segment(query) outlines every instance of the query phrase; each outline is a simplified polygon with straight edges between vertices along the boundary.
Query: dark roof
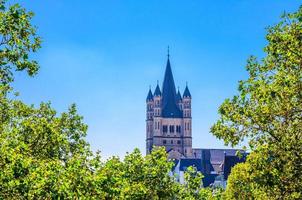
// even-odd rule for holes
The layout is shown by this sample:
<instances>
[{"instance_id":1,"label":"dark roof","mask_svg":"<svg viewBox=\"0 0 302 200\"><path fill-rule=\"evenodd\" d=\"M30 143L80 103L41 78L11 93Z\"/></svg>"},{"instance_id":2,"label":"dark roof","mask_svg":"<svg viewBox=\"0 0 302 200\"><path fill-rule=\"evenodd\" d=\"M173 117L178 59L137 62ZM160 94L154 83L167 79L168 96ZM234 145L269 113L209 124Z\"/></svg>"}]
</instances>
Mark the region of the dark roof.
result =
<instances>
[{"instance_id":1,"label":"dark roof","mask_svg":"<svg viewBox=\"0 0 302 200\"><path fill-rule=\"evenodd\" d=\"M202 160L200 159L181 159L180 162L180 169L178 170L182 171L186 171L186 169L190 166L192 166L196 168L198 172L199 171L202 171Z\"/></svg>"},{"instance_id":2,"label":"dark roof","mask_svg":"<svg viewBox=\"0 0 302 200\"><path fill-rule=\"evenodd\" d=\"M176 96L176 101L178 102L182 100L182 99L179 89Z\"/></svg>"},{"instance_id":3,"label":"dark roof","mask_svg":"<svg viewBox=\"0 0 302 200\"><path fill-rule=\"evenodd\" d=\"M173 163L172 170L171 168L172 172L173 172L178 164L179 160L176 159L172 161Z\"/></svg>"},{"instance_id":4,"label":"dark roof","mask_svg":"<svg viewBox=\"0 0 302 200\"><path fill-rule=\"evenodd\" d=\"M196 158L192 159L186 158L181 158L179 161L179 171L185 171L190 166L194 166L200 172L204 175L204 178L202 179L204 187L207 187L214 183L215 179L223 174L225 180L227 179L231 171L232 167L241 162L245 161L248 154L244 150L236 149L194 149L200 151L201 151L201 158ZM235 156L237 151L239 151L242 153L242 157ZM175 170L175 166L178 164L174 160L175 165L172 170Z\"/></svg>"},{"instance_id":5,"label":"dark roof","mask_svg":"<svg viewBox=\"0 0 302 200\"><path fill-rule=\"evenodd\" d=\"M183 116L182 112L177 105L176 100L176 91L173 76L172 72L169 58L168 57L166 68L163 85L162 92L162 99L163 107L162 116L168 118L182 118Z\"/></svg>"},{"instance_id":6,"label":"dark roof","mask_svg":"<svg viewBox=\"0 0 302 200\"><path fill-rule=\"evenodd\" d=\"M238 163L245 162L247 155L245 152L243 155L242 153L242 157L234 156L226 156L225 158L224 173L225 179L227 179L231 171L232 167L233 167Z\"/></svg>"},{"instance_id":7,"label":"dark roof","mask_svg":"<svg viewBox=\"0 0 302 200\"><path fill-rule=\"evenodd\" d=\"M154 96L161 96L161 93L159 85L157 83L157 86L154 93Z\"/></svg>"},{"instance_id":8,"label":"dark roof","mask_svg":"<svg viewBox=\"0 0 302 200\"><path fill-rule=\"evenodd\" d=\"M209 160L195 159L182 159L178 162L180 162L180 166L179 170L182 171L186 171L186 170L189 166L193 166L194 167L205 176L204 177L202 180L204 188L205 187L207 187L214 183L215 179L218 175L219 174L211 174L211 170L212 172L214 170Z\"/></svg>"},{"instance_id":9,"label":"dark roof","mask_svg":"<svg viewBox=\"0 0 302 200\"><path fill-rule=\"evenodd\" d=\"M190 97L191 99L191 96L190 92L188 88L188 87L187 85L184 91L183 97Z\"/></svg>"},{"instance_id":10,"label":"dark roof","mask_svg":"<svg viewBox=\"0 0 302 200\"><path fill-rule=\"evenodd\" d=\"M212 184L214 183L215 179L218 175L216 174L203 174L204 176L203 180L202 178L203 186L204 187L208 187Z\"/></svg>"},{"instance_id":11,"label":"dark roof","mask_svg":"<svg viewBox=\"0 0 302 200\"><path fill-rule=\"evenodd\" d=\"M150 88L146 99L146 101L154 100L153 99L153 95L151 90Z\"/></svg>"}]
</instances>

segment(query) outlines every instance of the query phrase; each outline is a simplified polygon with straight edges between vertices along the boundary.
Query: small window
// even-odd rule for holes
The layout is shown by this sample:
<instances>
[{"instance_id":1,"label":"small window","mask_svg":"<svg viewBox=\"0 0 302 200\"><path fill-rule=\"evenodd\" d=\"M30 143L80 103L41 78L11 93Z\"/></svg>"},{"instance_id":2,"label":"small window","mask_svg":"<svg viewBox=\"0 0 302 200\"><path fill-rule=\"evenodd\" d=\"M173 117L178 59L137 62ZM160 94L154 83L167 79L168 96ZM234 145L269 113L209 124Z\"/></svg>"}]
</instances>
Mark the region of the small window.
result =
<instances>
[{"instance_id":1,"label":"small window","mask_svg":"<svg viewBox=\"0 0 302 200\"><path fill-rule=\"evenodd\" d=\"M158 130L159 128L159 122L155 122L155 129Z\"/></svg>"},{"instance_id":2,"label":"small window","mask_svg":"<svg viewBox=\"0 0 302 200\"><path fill-rule=\"evenodd\" d=\"M167 125L164 125L163 128L163 133L167 133L168 132L168 128Z\"/></svg>"},{"instance_id":3,"label":"small window","mask_svg":"<svg viewBox=\"0 0 302 200\"><path fill-rule=\"evenodd\" d=\"M171 140L171 144L173 144L173 140Z\"/></svg>"},{"instance_id":4,"label":"small window","mask_svg":"<svg viewBox=\"0 0 302 200\"><path fill-rule=\"evenodd\" d=\"M174 126L172 125L171 124L169 128L170 130L169 129L170 133L174 133Z\"/></svg>"},{"instance_id":5,"label":"small window","mask_svg":"<svg viewBox=\"0 0 302 200\"><path fill-rule=\"evenodd\" d=\"M179 140L178 139L177 144L181 144L181 141Z\"/></svg>"},{"instance_id":6,"label":"small window","mask_svg":"<svg viewBox=\"0 0 302 200\"><path fill-rule=\"evenodd\" d=\"M181 126L177 125L176 127L176 131L177 133L181 133Z\"/></svg>"},{"instance_id":7,"label":"small window","mask_svg":"<svg viewBox=\"0 0 302 200\"><path fill-rule=\"evenodd\" d=\"M166 140L163 140L163 144L166 144Z\"/></svg>"}]
</instances>

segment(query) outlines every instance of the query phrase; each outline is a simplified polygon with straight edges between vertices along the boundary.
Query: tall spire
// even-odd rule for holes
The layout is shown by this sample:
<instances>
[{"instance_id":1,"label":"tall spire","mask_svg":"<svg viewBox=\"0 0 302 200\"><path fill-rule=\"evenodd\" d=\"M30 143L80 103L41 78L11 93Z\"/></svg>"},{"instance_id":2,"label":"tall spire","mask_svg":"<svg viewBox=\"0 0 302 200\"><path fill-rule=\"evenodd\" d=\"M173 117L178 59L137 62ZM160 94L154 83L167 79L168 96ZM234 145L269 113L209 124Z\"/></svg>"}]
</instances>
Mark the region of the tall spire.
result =
<instances>
[{"instance_id":1,"label":"tall spire","mask_svg":"<svg viewBox=\"0 0 302 200\"><path fill-rule=\"evenodd\" d=\"M162 90L162 94L163 100L162 98L163 111L162 113L163 117L176 118L181 118L182 116L182 114L176 103L176 90L174 81L171 67L169 57L169 49L168 51L168 56L166 68L164 78L163 86Z\"/></svg>"},{"instance_id":2,"label":"tall spire","mask_svg":"<svg viewBox=\"0 0 302 200\"><path fill-rule=\"evenodd\" d=\"M191 98L190 90L189 92L187 81L186 83L186 87L184 91L183 97L186 97Z\"/></svg>"},{"instance_id":3,"label":"tall spire","mask_svg":"<svg viewBox=\"0 0 302 200\"><path fill-rule=\"evenodd\" d=\"M147 96L146 101L152 101L153 99L153 95L151 90L151 86L149 86L149 91Z\"/></svg>"},{"instance_id":4,"label":"tall spire","mask_svg":"<svg viewBox=\"0 0 302 200\"><path fill-rule=\"evenodd\" d=\"M157 80L157 84L154 94L154 96L161 96L161 93L158 81Z\"/></svg>"}]
</instances>

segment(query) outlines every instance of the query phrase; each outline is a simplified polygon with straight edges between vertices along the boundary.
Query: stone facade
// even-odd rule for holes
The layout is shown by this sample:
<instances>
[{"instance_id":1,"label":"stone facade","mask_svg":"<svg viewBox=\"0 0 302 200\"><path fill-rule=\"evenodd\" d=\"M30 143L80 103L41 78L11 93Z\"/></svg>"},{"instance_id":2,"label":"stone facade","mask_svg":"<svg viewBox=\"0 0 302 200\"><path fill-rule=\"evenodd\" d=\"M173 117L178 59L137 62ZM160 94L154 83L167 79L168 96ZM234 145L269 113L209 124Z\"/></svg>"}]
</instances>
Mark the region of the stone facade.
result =
<instances>
[{"instance_id":1,"label":"stone facade","mask_svg":"<svg viewBox=\"0 0 302 200\"><path fill-rule=\"evenodd\" d=\"M164 79L162 88L160 88L158 83L153 94L150 87L146 101L146 153L149 154L154 146L164 146L169 154L170 158L176 159L192 157L192 130L191 103L192 99L188 87L185 88L183 95L181 95L179 90L176 92L174 81L169 58L168 57Z\"/></svg>"},{"instance_id":2,"label":"stone facade","mask_svg":"<svg viewBox=\"0 0 302 200\"><path fill-rule=\"evenodd\" d=\"M237 149L208 149L196 148L192 149L192 108L191 106L192 98L187 85L182 96L179 90L176 91L171 67L169 58L169 54L167 62L162 88L160 88L158 83L153 94L150 87L146 101L146 153L149 154L154 146L164 146L168 152L169 158L174 159L175 164L170 172L171 176L176 177L180 183L184 183L184 174L187 167L192 166L194 167L204 175L203 184L206 187L225 187L227 179L232 167L238 163L245 161L247 154L245 151ZM238 150L243 157L240 158L236 156Z\"/></svg>"}]
</instances>

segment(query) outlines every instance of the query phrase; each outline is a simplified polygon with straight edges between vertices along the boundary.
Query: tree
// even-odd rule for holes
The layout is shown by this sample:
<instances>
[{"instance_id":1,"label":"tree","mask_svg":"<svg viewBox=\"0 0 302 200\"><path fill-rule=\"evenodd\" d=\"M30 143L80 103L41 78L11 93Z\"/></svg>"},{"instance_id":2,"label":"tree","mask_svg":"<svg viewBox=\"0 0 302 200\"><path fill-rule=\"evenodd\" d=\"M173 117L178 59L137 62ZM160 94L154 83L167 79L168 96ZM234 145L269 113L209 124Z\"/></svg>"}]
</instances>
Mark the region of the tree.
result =
<instances>
[{"instance_id":1,"label":"tree","mask_svg":"<svg viewBox=\"0 0 302 200\"><path fill-rule=\"evenodd\" d=\"M28 12L18 4L14 4L8 8L6 6L6 0L0 0L0 84L7 84L13 81L13 70L21 71L26 69L28 75L32 76L37 73L39 67L37 62L35 60L31 60L29 57L32 52L36 52L40 47L41 41L40 37L36 35L36 28L31 25L30 21L34 15L32 12Z\"/></svg>"},{"instance_id":2,"label":"tree","mask_svg":"<svg viewBox=\"0 0 302 200\"><path fill-rule=\"evenodd\" d=\"M265 48L266 57L260 62L253 56L248 60L247 69L250 77L244 81L240 81L238 89L239 94L230 99L226 99L219 109L220 119L212 126L211 131L217 137L224 140L226 144L236 145L245 139L249 140L249 147L253 152L246 161L251 178L251 184L255 184L260 190L265 192L267 196L276 199L302 199L302 6L297 12L290 14L284 14L280 23L274 26L268 28L267 38L268 44ZM228 191L233 191L229 187L238 187L234 184L228 185ZM236 171L244 169L238 167ZM236 175L231 175L231 179Z\"/></svg>"},{"instance_id":3,"label":"tree","mask_svg":"<svg viewBox=\"0 0 302 200\"><path fill-rule=\"evenodd\" d=\"M165 199L169 200L180 199L220 199L220 194L207 189L202 189L200 184L202 175L190 168L186 174L186 184L182 185L175 181L174 177L169 175L173 164L168 158L164 148L154 148L151 154L143 157L137 148L122 160L114 156L106 161L102 161L99 153L93 153L85 139L88 126L83 123L83 117L77 114L76 105L71 105L67 112L59 114L52 108L50 103L42 103L37 107L25 104L12 94L14 91L10 83L14 81L14 72L26 70L29 76L35 75L38 71L39 67L37 62L29 58L31 54L40 48L40 39L36 34L36 30L31 24L32 12L28 12L18 4L6 7L6 1L0 1L0 36L1 40L0 47L0 199L100 199L104 200L115 199Z\"/></svg>"},{"instance_id":4,"label":"tree","mask_svg":"<svg viewBox=\"0 0 302 200\"><path fill-rule=\"evenodd\" d=\"M100 168L96 171L96 183L99 190L104 191L103 196L107 199L173 199L176 195L176 183L173 177L169 176L169 172L173 164L174 163L168 161L166 152L164 148L154 148L151 154L143 157L138 149L136 149L131 153L126 155L122 162L118 158L114 157L105 162L104 166Z\"/></svg>"},{"instance_id":5,"label":"tree","mask_svg":"<svg viewBox=\"0 0 302 200\"><path fill-rule=\"evenodd\" d=\"M50 103L41 103L40 107L29 106L18 100L12 95L13 89L10 84L14 79L14 72L19 71L26 70L29 76L34 76L37 72L39 67L37 62L29 57L40 48L41 39L36 34L36 28L30 24L33 16L33 12L28 12L18 4L7 7L6 1L1 0L0 3L0 184L0 199L30 199L39 197L48 198L73 197L78 197L89 194L94 188L89 186L93 183L93 170L99 166L99 155L91 158L92 154L88 144L84 139L86 135L87 127L82 121L82 117L77 114L75 105L71 106L68 112L63 113L59 116L55 110L51 108Z\"/></svg>"},{"instance_id":6,"label":"tree","mask_svg":"<svg viewBox=\"0 0 302 200\"><path fill-rule=\"evenodd\" d=\"M249 163L245 162L247 163L240 163L236 165L232 168L231 173L228 179L228 183L227 188L223 195L224 199L232 200L243 199L248 200L257 199L261 199L266 200L273 199L275 198L269 198L263 190L262 189L264 188L259 188L257 184L255 184L251 176Z\"/></svg>"}]
</instances>

